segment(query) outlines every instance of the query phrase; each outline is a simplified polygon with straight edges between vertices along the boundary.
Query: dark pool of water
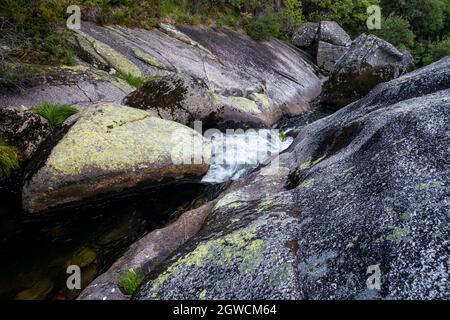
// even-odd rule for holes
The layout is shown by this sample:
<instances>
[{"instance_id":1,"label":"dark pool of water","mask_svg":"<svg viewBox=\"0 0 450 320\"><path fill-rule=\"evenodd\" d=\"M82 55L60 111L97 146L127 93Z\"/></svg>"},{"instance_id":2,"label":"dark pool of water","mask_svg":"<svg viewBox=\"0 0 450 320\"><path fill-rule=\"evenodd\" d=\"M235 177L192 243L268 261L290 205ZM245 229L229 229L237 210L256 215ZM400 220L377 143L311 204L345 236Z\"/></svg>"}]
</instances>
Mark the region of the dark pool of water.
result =
<instances>
[{"instance_id":1,"label":"dark pool of water","mask_svg":"<svg viewBox=\"0 0 450 320\"><path fill-rule=\"evenodd\" d=\"M20 193L0 189L0 299L74 299L81 290L68 290L66 286L67 274L66 267L73 264L81 266L81 279L83 288L108 268L125 248L148 232L165 224L177 216L177 210L200 194L199 186L191 187L184 185L157 194L148 192L141 193L125 200L109 202L92 208L77 209L49 214L29 215L22 213Z\"/></svg>"}]
</instances>

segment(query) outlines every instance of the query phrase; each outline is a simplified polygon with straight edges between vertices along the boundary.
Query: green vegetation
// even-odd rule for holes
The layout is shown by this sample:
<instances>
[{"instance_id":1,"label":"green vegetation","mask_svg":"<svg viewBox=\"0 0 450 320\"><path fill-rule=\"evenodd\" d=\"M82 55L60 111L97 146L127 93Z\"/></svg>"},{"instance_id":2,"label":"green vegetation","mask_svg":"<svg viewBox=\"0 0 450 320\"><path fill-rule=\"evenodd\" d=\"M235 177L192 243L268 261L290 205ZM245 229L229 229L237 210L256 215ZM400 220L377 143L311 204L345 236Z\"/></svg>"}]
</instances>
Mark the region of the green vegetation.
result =
<instances>
[{"instance_id":1,"label":"green vegetation","mask_svg":"<svg viewBox=\"0 0 450 320\"><path fill-rule=\"evenodd\" d=\"M335 20L351 35L355 37L363 32L371 32L401 48L410 50L414 55L419 65L429 63L449 54L450 20L450 1L446 0L264 0L150 0L5 0L0 2L0 30L3 41L12 49L7 52L7 60L16 64L39 65L74 65L76 56L68 43L69 34L65 28L65 21L68 16L65 9L70 5L81 5L83 18L102 24L118 24L130 27L152 28L161 22L228 27L238 31L247 33L257 40L266 40L274 36L288 41L296 28L307 21ZM382 29L370 31L366 26L367 15L366 8L373 3L382 7ZM21 74L9 74L0 68L0 82L13 82ZM136 79L130 79L133 85L138 84Z\"/></svg>"},{"instance_id":2,"label":"green vegetation","mask_svg":"<svg viewBox=\"0 0 450 320\"><path fill-rule=\"evenodd\" d=\"M126 77L125 78L125 79L128 83L129 84L134 87L137 88L143 85L146 81L146 79L141 77L135 77L130 75Z\"/></svg>"},{"instance_id":3,"label":"green vegetation","mask_svg":"<svg viewBox=\"0 0 450 320\"><path fill-rule=\"evenodd\" d=\"M286 134L284 132L280 131L279 134L279 138L281 141L285 141L286 139Z\"/></svg>"},{"instance_id":4,"label":"green vegetation","mask_svg":"<svg viewBox=\"0 0 450 320\"><path fill-rule=\"evenodd\" d=\"M43 117L46 118L53 127L53 128L57 128L61 126L66 119L79 111L74 106L59 104L44 103L34 108L33 107L33 111Z\"/></svg>"},{"instance_id":5,"label":"green vegetation","mask_svg":"<svg viewBox=\"0 0 450 320\"><path fill-rule=\"evenodd\" d=\"M414 34L411 29L409 22L404 18L391 14L386 18L382 20L382 29L372 31L375 35L391 43L401 49L413 48L414 42Z\"/></svg>"},{"instance_id":6,"label":"green vegetation","mask_svg":"<svg viewBox=\"0 0 450 320\"><path fill-rule=\"evenodd\" d=\"M273 37L278 37L281 31L281 25L279 20L279 16L273 13L270 14L256 17L250 24L250 36L256 40L260 41L267 40Z\"/></svg>"},{"instance_id":7,"label":"green vegetation","mask_svg":"<svg viewBox=\"0 0 450 320\"><path fill-rule=\"evenodd\" d=\"M127 295L131 295L134 293L141 283L143 279L143 277L142 273L134 271L133 269L130 269L126 271L119 277L119 284L120 286Z\"/></svg>"},{"instance_id":8,"label":"green vegetation","mask_svg":"<svg viewBox=\"0 0 450 320\"><path fill-rule=\"evenodd\" d=\"M4 138L0 136L0 181L6 179L10 174L19 169L19 152L17 148L12 146L9 146Z\"/></svg>"},{"instance_id":9,"label":"green vegetation","mask_svg":"<svg viewBox=\"0 0 450 320\"><path fill-rule=\"evenodd\" d=\"M450 35L449 35L441 41L436 42L429 45L427 53L424 56L423 60L424 64L429 64L442 58L450 54Z\"/></svg>"}]
</instances>

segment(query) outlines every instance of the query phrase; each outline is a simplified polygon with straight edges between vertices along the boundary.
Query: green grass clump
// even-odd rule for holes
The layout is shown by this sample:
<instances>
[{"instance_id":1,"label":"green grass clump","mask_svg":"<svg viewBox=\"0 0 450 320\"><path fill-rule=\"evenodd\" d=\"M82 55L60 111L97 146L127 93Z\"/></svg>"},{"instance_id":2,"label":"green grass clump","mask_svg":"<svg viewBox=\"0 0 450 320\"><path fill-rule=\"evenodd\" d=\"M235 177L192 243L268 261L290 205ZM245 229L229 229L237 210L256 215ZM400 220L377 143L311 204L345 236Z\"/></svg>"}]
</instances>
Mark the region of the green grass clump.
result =
<instances>
[{"instance_id":1,"label":"green grass clump","mask_svg":"<svg viewBox=\"0 0 450 320\"><path fill-rule=\"evenodd\" d=\"M5 138L0 137L0 181L8 177L10 174L19 169L19 152L17 148L12 146L9 146L4 139Z\"/></svg>"},{"instance_id":2,"label":"green grass clump","mask_svg":"<svg viewBox=\"0 0 450 320\"><path fill-rule=\"evenodd\" d=\"M52 104L47 102L33 108L33 112L47 119L53 128L57 128L61 126L66 119L72 115L78 112L78 109L70 105L60 104Z\"/></svg>"},{"instance_id":3,"label":"green grass clump","mask_svg":"<svg viewBox=\"0 0 450 320\"><path fill-rule=\"evenodd\" d=\"M132 76L128 75L130 76L126 76L125 79L130 85L136 88L138 88L143 85L146 81L146 79L141 77L136 77Z\"/></svg>"},{"instance_id":4,"label":"green grass clump","mask_svg":"<svg viewBox=\"0 0 450 320\"><path fill-rule=\"evenodd\" d=\"M134 271L133 269L129 269L122 274L119 279L119 284L123 290L127 295L131 295L134 293L141 283L144 277L142 273Z\"/></svg>"},{"instance_id":5,"label":"green grass clump","mask_svg":"<svg viewBox=\"0 0 450 320\"><path fill-rule=\"evenodd\" d=\"M279 138L281 141L285 141L286 139L286 134L284 132L280 131L279 134Z\"/></svg>"}]
</instances>

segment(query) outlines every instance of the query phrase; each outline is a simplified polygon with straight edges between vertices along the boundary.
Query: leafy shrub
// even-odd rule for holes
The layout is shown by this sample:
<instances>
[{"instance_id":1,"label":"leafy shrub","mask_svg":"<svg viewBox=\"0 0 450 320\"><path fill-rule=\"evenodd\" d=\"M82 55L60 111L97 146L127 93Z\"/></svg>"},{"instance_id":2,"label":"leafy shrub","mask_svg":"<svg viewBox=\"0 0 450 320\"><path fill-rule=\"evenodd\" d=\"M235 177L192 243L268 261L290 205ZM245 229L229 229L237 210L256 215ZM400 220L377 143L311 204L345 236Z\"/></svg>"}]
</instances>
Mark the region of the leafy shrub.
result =
<instances>
[{"instance_id":1,"label":"leafy shrub","mask_svg":"<svg viewBox=\"0 0 450 320\"><path fill-rule=\"evenodd\" d=\"M425 55L423 60L424 64L429 64L442 58L448 55L450 55L450 36L445 37L442 41L431 44L428 48L428 52Z\"/></svg>"},{"instance_id":2,"label":"leafy shrub","mask_svg":"<svg viewBox=\"0 0 450 320\"><path fill-rule=\"evenodd\" d=\"M17 148L7 145L6 141L0 136L0 181L1 181L8 177L10 174L19 169L19 153Z\"/></svg>"},{"instance_id":3,"label":"leafy shrub","mask_svg":"<svg viewBox=\"0 0 450 320\"><path fill-rule=\"evenodd\" d=\"M142 273L135 271L131 269L126 271L119 277L119 284L123 290L127 295L131 295L134 293L141 283L144 277L143 277Z\"/></svg>"},{"instance_id":4,"label":"leafy shrub","mask_svg":"<svg viewBox=\"0 0 450 320\"><path fill-rule=\"evenodd\" d=\"M53 128L57 128L61 126L66 119L79 111L74 107L69 105L59 104L44 103L32 109L34 112L47 119Z\"/></svg>"},{"instance_id":5,"label":"leafy shrub","mask_svg":"<svg viewBox=\"0 0 450 320\"><path fill-rule=\"evenodd\" d=\"M250 36L254 39L258 41L262 41L270 39L272 37L277 37L280 33L281 29L281 25L279 15L275 13L270 13L265 15L254 17L250 23Z\"/></svg>"},{"instance_id":6,"label":"leafy shrub","mask_svg":"<svg viewBox=\"0 0 450 320\"><path fill-rule=\"evenodd\" d=\"M411 48L414 44L414 34L411 29L409 22L405 19L401 17L397 16L391 14L386 18L382 21L380 30L374 30L373 33L379 37L389 42L394 45L403 49Z\"/></svg>"}]
</instances>

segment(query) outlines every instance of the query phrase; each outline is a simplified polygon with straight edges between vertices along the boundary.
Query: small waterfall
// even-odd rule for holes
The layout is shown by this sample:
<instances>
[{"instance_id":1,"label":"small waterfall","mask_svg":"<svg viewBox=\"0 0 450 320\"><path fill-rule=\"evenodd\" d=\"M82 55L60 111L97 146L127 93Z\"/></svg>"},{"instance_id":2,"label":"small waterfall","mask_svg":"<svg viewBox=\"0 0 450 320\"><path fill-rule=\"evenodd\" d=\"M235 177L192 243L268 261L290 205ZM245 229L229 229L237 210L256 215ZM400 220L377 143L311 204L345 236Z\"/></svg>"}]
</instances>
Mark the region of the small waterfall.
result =
<instances>
[{"instance_id":1,"label":"small waterfall","mask_svg":"<svg viewBox=\"0 0 450 320\"><path fill-rule=\"evenodd\" d=\"M288 147L293 141L293 137L280 138L278 130L260 129L262 130L250 130L231 133L215 133L211 136L211 140L213 148L212 158L209 170L202 180L202 182L209 183L219 183L231 180L236 180L266 161L277 155Z\"/></svg>"}]
</instances>

